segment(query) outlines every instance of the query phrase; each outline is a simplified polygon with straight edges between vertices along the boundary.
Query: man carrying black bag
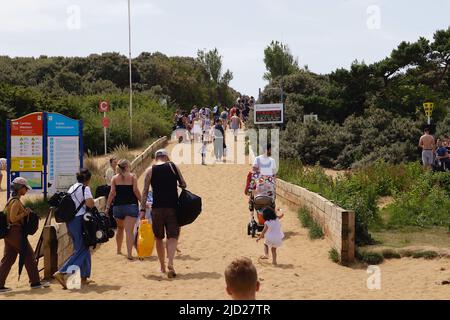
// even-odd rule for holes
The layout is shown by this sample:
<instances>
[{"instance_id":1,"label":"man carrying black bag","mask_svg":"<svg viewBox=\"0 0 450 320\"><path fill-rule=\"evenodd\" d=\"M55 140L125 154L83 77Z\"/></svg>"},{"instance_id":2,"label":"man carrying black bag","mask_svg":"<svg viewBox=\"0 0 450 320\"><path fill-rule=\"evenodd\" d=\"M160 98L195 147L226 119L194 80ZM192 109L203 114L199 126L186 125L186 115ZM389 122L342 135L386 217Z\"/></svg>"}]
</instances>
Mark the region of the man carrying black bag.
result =
<instances>
[{"instance_id":1,"label":"man carrying black bag","mask_svg":"<svg viewBox=\"0 0 450 320\"><path fill-rule=\"evenodd\" d=\"M166 273L165 256L164 244L163 240L167 236L168 277L173 279L176 275L173 262L180 232L180 228L177 218L178 196L177 181L182 189L186 189L186 183L178 167L170 161L167 151L163 149L156 151L154 165L147 169L145 176L145 183L141 201L141 217L145 216L147 197L151 185L153 193L152 216L152 226L156 241L156 248L161 267L161 272Z\"/></svg>"}]
</instances>

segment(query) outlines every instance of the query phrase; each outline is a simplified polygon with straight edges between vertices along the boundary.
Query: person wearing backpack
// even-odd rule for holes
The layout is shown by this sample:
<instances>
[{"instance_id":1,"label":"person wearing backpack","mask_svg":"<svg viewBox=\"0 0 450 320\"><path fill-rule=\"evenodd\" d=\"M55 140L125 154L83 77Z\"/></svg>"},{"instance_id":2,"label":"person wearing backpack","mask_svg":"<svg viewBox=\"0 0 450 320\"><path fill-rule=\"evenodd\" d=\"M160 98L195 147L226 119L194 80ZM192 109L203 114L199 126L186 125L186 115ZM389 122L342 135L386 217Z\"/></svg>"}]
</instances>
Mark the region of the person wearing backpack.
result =
<instances>
[{"instance_id":1,"label":"person wearing backpack","mask_svg":"<svg viewBox=\"0 0 450 320\"><path fill-rule=\"evenodd\" d=\"M31 188L25 178L19 177L14 179L11 185L12 193L12 197L8 202L5 209L7 217L7 222L9 225L9 229L4 239L5 243L4 254L3 258L0 263L0 293L4 293L12 290L4 286L9 273L20 251L22 241L26 241L25 266L29 277L31 288L34 289L49 288L49 283L41 283L39 275L38 267L34 252L28 240L23 236L25 221L31 213L30 208L25 208L21 201L21 197L25 195Z\"/></svg>"},{"instance_id":2,"label":"person wearing backpack","mask_svg":"<svg viewBox=\"0 0 450 320\"><path fill-rule=\"evenodd\" d=\"M83 239L83 229L82 224L84 216L88 208L93 208L95 205L91 190L89 186L92 175L88 169L81 169L76 177L78 182L69 188L68 192L71 196L76 208L79 208L75 214L75 217L67 223L67 228L72 239L74 248L72 256L68 259L58 272L54 274L54 278L61 284L64 289L67 289L66 280L67 282L66 276L69 268L73 268L73 266L80 267L81 283L85 285L92 283L89 279L91 275L91 257L90 248L85 243Z\"/></svg>"}]
</instances>

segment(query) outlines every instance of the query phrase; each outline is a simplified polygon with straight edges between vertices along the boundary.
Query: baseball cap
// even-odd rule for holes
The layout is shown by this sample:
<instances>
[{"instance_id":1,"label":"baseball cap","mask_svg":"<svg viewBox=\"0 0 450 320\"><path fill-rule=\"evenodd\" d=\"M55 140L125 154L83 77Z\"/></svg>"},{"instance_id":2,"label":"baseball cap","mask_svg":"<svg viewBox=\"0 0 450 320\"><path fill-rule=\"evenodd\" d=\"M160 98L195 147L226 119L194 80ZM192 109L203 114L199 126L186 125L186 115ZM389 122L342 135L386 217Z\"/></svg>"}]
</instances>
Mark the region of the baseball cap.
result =
<instances>
[{"instance_id":1,"label":"baseball cap","mask_svg":"<svg viewBox=\"0 0 450 320\"><path fill-rule=\"evenodd\" d=\"M16 178L11 182L15 185L21 186L25 186L28 190L32 190L32 187L28 185L28 181L24 178L20 177Z\"/></svg>"},{"instance_id":2,"label":"baseball cap","mask_svg":"<svg viewBox=\"0 0 450 320\"><path fill-rule=\"evenodd\" d=\"M164 149L159 149L161 150L156 151L155 155L155 159L156 158L164 156L168 156L168 152Z\"/></svg>"}]
</instances>

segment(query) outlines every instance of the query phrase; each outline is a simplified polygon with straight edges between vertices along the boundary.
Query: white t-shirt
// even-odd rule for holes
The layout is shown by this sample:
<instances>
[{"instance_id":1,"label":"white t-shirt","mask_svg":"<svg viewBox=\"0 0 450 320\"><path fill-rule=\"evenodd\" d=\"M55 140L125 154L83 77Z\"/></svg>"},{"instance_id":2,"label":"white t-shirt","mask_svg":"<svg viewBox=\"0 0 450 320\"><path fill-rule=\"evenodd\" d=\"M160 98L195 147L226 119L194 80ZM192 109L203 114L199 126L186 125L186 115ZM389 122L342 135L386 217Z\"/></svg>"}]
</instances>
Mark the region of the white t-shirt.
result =
<instances>
[{"instance_id":1,"label":"white t-shirt","mask_svg":"<svg viewBox=\"0 0 450 320\"><path fill-rule=\"evenodd\" d=\"M276 174L277 170L276 162L273 158L265 156L266 155L262 155L255 158L253 165L255 168L255 166L259 168L260 170L260 174L266 176L273 176Z\"/></svg>"},{"instance_id":2,"label":"white t-shirt","mask_svg":"<svg viewBox=\"0 0 450 320\"><path fill-rule=\"evenodd\" d=\"M68 193L72 195L71 196L77 209L79 206L83 201L84 200L93 199L93 198L90 187L85 187L84 198L82 190L83 184L81 183L76 183L76 184L69 188ZM86 206L84 205L76 215L77 217L80 216L84 215L86 212Z\"/></svg>"},{"instance_id":3,"label":"white t-shirt","mask_svg":"<svg viewBox=\"0 0 450 320\"><path fill-rule=\"evenodd\" d=\"M278 218L275 220L266 221L265 224L268 228L266 233L265 236L265 244L266 244L271 247L280 247L285 236L282 230L280 221Z\"/></svg>"}]
</instances>

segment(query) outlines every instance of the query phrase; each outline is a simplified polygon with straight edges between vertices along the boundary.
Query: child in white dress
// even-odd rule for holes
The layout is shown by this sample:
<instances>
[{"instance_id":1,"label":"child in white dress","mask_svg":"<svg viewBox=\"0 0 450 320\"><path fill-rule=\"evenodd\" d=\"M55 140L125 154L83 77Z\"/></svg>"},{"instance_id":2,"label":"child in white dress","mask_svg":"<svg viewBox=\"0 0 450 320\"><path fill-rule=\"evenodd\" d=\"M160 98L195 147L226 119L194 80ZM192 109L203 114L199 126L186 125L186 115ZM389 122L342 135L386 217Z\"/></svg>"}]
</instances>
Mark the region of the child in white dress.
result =
<instances>
[{"instance_id":1,"label":"child in white dress","mask_svg":"<svg viewBox=\"0 0 450 320\"><path fill-rule=\"evenodd\" d=\"M284 234L282 230L280 220L285 216L282 213L279 217L276 213L274 209L269 207L263 210L263 217L265 221L265 225L263 230L261 234L257 240L257 242L264 238L265 240L264 245L264 249L265 255L260 258L263 259L269 259L269 247L271 248L272 256L272 261L273 265L277 265L277 248L281 247L284 238Z\"/></svg>"}]
</instances>

